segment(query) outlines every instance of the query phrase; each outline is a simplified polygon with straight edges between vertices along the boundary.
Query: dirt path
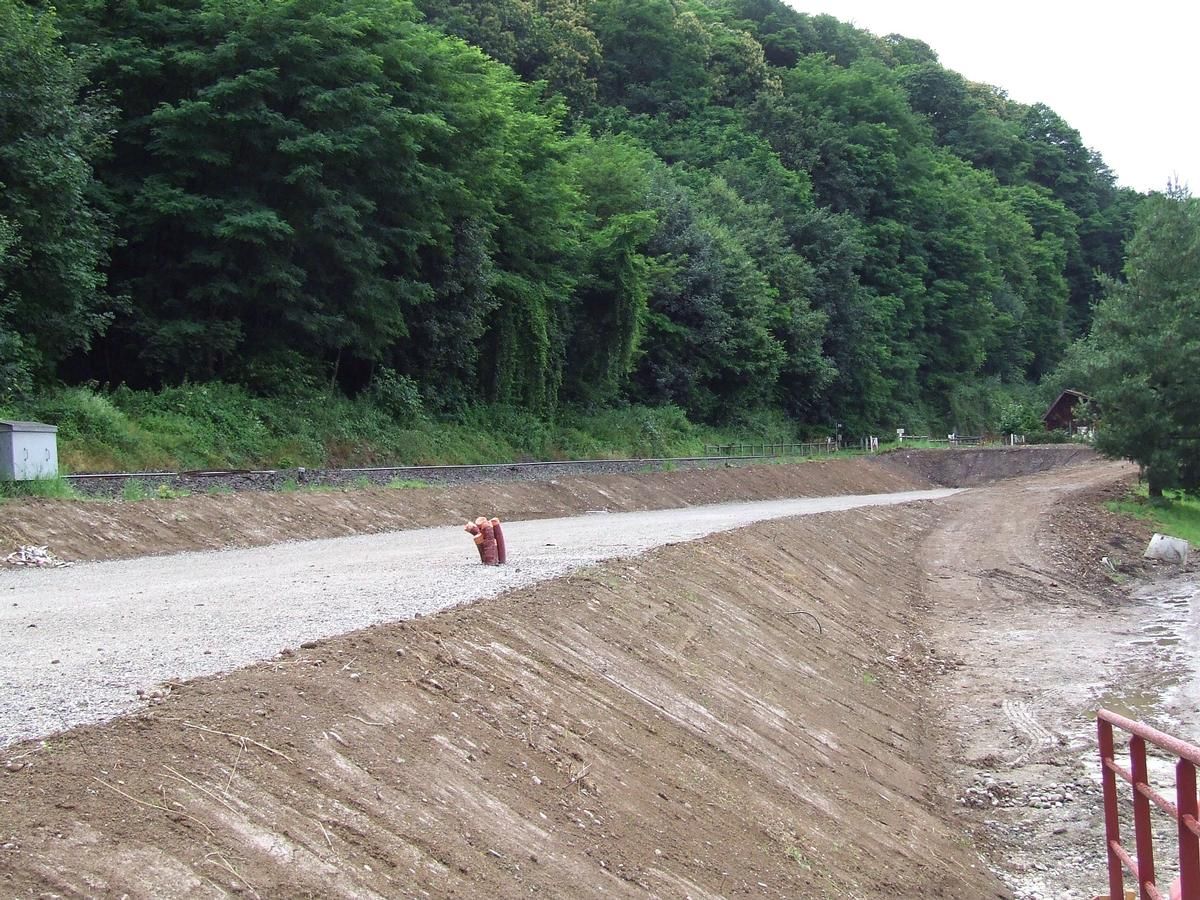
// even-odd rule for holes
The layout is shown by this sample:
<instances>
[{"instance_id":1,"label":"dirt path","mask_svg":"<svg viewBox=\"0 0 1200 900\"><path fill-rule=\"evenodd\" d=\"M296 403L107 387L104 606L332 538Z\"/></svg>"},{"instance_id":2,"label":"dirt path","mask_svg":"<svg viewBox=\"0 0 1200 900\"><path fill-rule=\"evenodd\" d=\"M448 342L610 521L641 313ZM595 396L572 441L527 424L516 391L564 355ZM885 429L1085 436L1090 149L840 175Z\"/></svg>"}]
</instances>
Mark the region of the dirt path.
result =
<instances>
[{"instance_id":1,"label":"dirt path","mask_svg":"<svg viewBox=\"0 0 1200 900\"><path fill-rule=\"evenodd\" d=\"M424 615L560 576L589 565L769 519L946 498L955 491L937 490L735 504L506 523L509 565L494 568L479 565L475 547L459 527L424 529L211 553L194 553L8 573L0 584L0 747L137 708L139 691L236 668L276 656L281 649L386 622Z\"/></svg>"},{"instance_id":2,"label":"dirt path","mask_svg":"<svg viewBox=\"0 0 1200 900\"><path fill-rule=\"evenodd\" d=\"M1096 488L1133 475L1121 464L1099 464L1001 484L947 501L942 519L922 546L935 646L957 663L938 685L936 704L947 710L946 741L953 748L956 792L992 840L994 864L1019 898L1090 898L1105 891L1103 827L1095 753L1095 709L1104 705L1143 719L1165 712L1164 691L1185 681L1167 621L1185 622L1187 602L1163 605L1154 589L1135 598L1099 577L1101 555L1117 560L1139 556L1145 539L1142 529L1097 511ZM1200 715L1177 702L1172 725L1200 725Z\"/></svg>"},{"instance_id":3,"label":"dirt path","mask_svg":"<svg viewBox=\"0 0 1200 900\"><path fill-rule=\"evenodd\" d=\"M968 491L937 503L840 512L775 522L669 546L431 617L332 638L228 675L188 682L135 715L0 753L0 896L159 897L498 897L1089 898L1103 885L1103 859L1091 713L1099 703L1198 726L1196 667L1182 648L1198 634L1188 578L1132 598L1097 576L1099 556L1130 558L1144 536L1096 512L1097 490L1130 475L1122 466L1091 464Z\"/></svg>"}]
</instances>

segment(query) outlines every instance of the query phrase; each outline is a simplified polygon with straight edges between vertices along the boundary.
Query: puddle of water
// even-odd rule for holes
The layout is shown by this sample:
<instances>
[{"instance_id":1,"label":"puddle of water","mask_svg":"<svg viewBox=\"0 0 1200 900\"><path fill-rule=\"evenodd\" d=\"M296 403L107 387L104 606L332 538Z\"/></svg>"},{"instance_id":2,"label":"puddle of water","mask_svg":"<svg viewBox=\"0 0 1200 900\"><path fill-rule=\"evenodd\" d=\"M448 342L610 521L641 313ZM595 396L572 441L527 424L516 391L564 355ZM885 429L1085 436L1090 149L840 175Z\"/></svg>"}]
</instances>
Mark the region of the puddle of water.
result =
<instances>
[{"instance_id":1,"label":"puddle of water","mask_svg":"<svg viewBox=\"0 0 1200 900\"><path fill-rule=\"evenodd\" d=\"M1158 719L1162 700L1162 690L1156 689L1141 691L1135 689L1127 692L1118 690L1101 694L1096 699L1097 708L1103 708L1122 716L1139 721L1146 721L1152 718Z\"/></svg>"},{"instance_id":2,"label":"puddle of water","mask_svg":"<svg viewBox=\"0 0 1200 900\"><path fill-rule=\"evenodd\" d=\"M1200 575L1193 573L1145 587L1136 593L1128 610L1131 634L1120 646L1108 680L1094 691L1094 705L1176 734L1185 740L1200 743Z\"/></svg>"},{"instance_id":3,"label":"puddle of water","mask_svg":"<svg viewBox=\"0 0 1200 900\"><path fill-rule=\"evenodd\" d=\"M1101 703L1121 704L1107 707L1114 711L1176 733L1185 740L1200 742L1200 575L1189 573L1167 581L1148 586L1135 593L1133 600L1141 606L1139 635L1127 644L1142 661L1131 660L1131 677L1108 695L1100 698Z\"/></svg>"}]
</instances>

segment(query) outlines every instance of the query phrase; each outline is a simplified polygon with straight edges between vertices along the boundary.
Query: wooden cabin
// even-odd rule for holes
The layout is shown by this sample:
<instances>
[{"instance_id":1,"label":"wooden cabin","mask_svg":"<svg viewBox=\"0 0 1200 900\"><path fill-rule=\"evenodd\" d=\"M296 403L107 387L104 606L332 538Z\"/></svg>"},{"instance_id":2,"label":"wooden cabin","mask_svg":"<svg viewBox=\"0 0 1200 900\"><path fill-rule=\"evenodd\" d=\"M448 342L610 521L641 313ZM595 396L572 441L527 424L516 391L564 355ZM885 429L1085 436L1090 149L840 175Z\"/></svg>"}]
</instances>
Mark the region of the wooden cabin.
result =
<instances>
[{"instance_id":1,"label":"wooden cabin","mask_svg":"<svg viewBox=\"0 0 1200 900\"><path fill-rule=\"evenodd\" d=\"M1051 405L1042 418L1046 431L1061 430L1074 435L1082 430L1090 431L1094 428L1097 409L1093 398L1079 391L1069 389L1063 391ZM1084 403L1088 403L1087 412L1078 408Z\"/></svg>"}]
</instances>

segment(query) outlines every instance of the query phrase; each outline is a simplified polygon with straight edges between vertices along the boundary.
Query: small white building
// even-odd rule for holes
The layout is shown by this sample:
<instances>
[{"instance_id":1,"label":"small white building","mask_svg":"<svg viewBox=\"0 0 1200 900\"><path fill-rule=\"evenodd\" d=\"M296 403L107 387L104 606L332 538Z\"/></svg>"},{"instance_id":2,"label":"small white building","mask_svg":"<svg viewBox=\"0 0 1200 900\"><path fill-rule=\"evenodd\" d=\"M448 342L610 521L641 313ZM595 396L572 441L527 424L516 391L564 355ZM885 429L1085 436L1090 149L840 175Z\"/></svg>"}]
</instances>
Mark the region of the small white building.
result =
<instances>
[{"instance_id":1,"label":"small white building","mask_svg":"<svg viewBox=\"0 0 1200 900\"><path fill-rule=\"evenodd\" d=\"M34 422L0 420L0 480L19 481L53 478L58 475L57 426Z\"/></svg>"}]
</instances>

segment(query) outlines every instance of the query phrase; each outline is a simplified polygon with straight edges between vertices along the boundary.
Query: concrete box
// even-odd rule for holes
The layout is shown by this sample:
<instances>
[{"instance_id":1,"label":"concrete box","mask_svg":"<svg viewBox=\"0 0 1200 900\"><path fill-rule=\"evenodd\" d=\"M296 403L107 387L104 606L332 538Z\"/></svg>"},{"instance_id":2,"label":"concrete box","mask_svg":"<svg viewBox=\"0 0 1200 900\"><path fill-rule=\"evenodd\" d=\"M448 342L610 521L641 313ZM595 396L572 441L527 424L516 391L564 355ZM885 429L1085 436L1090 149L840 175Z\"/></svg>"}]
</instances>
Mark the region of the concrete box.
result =
<instances>
[{"instance_id":1,"label":"concrete box","mask_svg":"<svg viewBox=\"0 0 1200 900\"><path fill-rule=\"evenodd\" d=\"M58 473L57 438L57 427L43 423L0 420L0 480L23 481L56 477Z\"/></svg>"}]
</instances>

